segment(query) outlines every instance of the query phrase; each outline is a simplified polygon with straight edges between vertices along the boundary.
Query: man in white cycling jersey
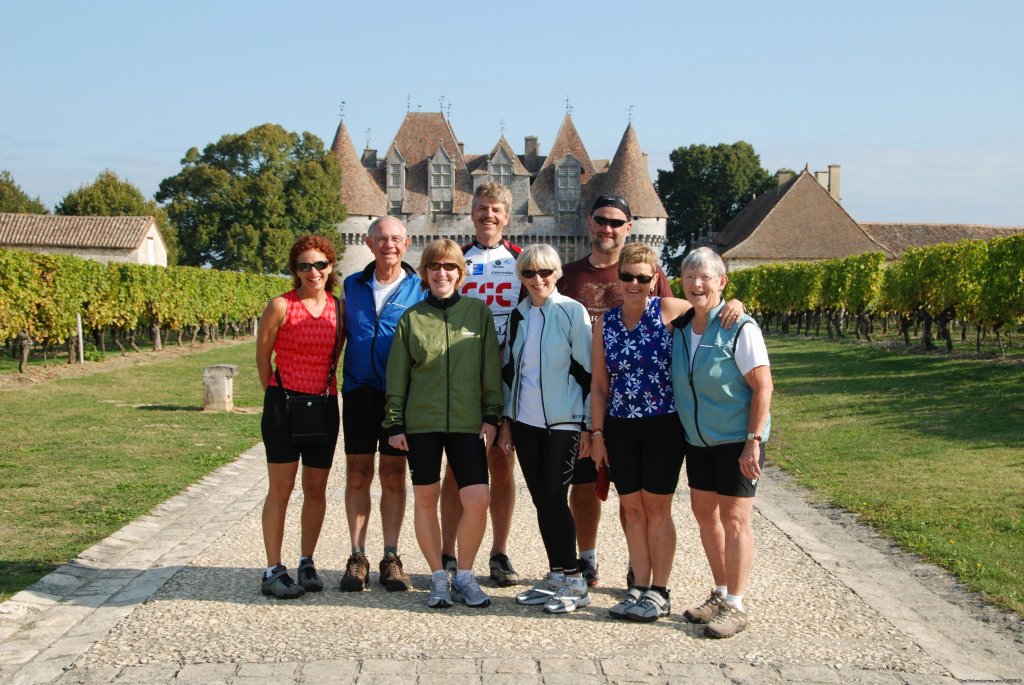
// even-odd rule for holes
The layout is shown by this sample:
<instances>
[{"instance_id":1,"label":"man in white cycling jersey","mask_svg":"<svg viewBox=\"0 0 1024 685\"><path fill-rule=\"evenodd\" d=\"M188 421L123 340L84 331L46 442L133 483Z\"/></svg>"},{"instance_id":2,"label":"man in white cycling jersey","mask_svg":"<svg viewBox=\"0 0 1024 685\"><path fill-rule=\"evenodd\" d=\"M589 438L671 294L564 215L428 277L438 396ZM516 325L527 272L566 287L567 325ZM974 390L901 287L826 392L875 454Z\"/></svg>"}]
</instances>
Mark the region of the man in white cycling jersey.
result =
<instances>
[{"instance_id":1,"label":"man in white cycling jersey","mask_svg":"<svg viewBox=\"0 0 1024 685\"><path fill-rule=\"evenodd\" d=\"M504 345L508 318L521 298L521 285L516 274L515 262L522 249L503 238L502 233L509 220L513 196L507 188L495 182L485 182L474 191L472 214L476 240L462 248L467 266L467 275L461 290L462 295L484 300L493 314L499 345ZM490 556L490 577L499 586L508 586L518 583L519 578L506 553L515 500L514 460L495 445L488 445L488 465L490 481L490 512L493 541ZM441 497L442 559L446 569L453 571L455 564L455 533L462 511L458 496L458 489L449 468L443 481Z\"/></svg>"}]
</instances>

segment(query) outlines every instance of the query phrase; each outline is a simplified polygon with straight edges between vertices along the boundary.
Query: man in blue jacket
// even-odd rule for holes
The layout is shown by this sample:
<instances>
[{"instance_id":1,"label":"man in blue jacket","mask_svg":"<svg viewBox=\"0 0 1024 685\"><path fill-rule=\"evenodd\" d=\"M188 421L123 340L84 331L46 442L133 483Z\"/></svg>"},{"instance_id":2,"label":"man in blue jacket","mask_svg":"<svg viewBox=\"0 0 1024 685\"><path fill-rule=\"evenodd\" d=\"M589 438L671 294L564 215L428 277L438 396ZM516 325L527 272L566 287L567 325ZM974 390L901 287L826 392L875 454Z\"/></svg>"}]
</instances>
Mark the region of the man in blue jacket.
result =
<instances>
[{"instance_id":1,"label":"man in blue jacket","mask_svg":"<svg viewBox=\"0 0 1024 685\"><path fill-rule=\"evenodd\" d=\"M360 272L348 276L344 282L346 348L345 346L342 397L342 418L346 456L345 506L352 548L341 583L341 591L362 591L367 584L370 568L364 547L371 504L370 489L374 474L374 454L380 452L381 514L385 552L379 566L379 582L389 591L406 591L412 585L402 566L397 547L406 505L406 454L391 447L380 425L384 417L386 365L398 320L406 310L425 296L414 268L402 261L411 242L402 223L394 217L384 216L370 223L365 241L375 259Z\"/></svg>"}]
</instances>

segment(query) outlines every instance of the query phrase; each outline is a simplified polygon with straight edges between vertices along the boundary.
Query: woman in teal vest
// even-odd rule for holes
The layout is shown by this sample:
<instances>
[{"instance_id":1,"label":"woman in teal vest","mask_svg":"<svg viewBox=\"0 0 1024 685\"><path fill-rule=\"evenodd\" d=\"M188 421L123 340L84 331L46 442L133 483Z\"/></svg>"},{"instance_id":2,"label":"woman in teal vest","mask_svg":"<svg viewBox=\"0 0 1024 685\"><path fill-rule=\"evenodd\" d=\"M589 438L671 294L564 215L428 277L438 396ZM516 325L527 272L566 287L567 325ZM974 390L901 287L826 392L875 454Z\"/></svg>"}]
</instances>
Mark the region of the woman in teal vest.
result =
<instances>
[{"instance_id":1,"label":"woman in teal vest","mask_svg":"<svg viewBox=\"0 0 1024 685\"><path fill-rule=\"evenodd\" d=\"M728 280L725 267L719 255L708 248L699 248L686 256L681 266L683 293L692 306L692 319L674 321L672 360L672 377L676 408L686 433L686 470L691 496L691 507L698 523L703 546L716 584L706 602L683 613L690 622L705 624L705 636L727 638L747 628L747 615L742 601L754 553L754 541L751 523L754 495L764 461L764 443L768 438L770 426L770 404L773 386L766 346L760 329L751 317L744 315L737 326L725 329L719 316L723 308L722 292Z\"/></svg>"}]
</instances>

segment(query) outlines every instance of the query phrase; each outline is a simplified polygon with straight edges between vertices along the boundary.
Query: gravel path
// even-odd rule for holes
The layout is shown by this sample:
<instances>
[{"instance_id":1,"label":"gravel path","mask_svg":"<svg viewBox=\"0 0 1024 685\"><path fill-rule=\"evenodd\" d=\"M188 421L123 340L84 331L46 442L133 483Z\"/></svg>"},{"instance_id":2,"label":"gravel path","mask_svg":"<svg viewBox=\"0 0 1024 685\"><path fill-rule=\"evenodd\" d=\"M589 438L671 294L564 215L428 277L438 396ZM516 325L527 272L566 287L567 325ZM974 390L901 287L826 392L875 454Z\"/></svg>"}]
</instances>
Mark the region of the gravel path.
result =
<instances>
[{"instance_id":1,"label":"gravel path","mask_svg":"<svg viewBox=\"0 0 1024 685\"><path fill-rule=\"evenodd\" d=\"M833 511L813 505L777 471L769 471L758 494L755 527L757 554L746 599L752 622L747 631L730 640L712 641L681 618L682 610L707 596L710 580L685 491L674 499L678 544L671 584L673 615L653 624L612 621L606 610L621 597L626 556L613 493L606 505L599 546L601 582L589 607L559 618L515 603L516 588L498 589L481 582L494 600L490 609L429 610L425 605L429 573L414 540L410 505L401 540L403 561L415 584L411 593L387 593L373 578L370 591L344 594L337 590L348 548L343 499L343 468L335 469L330 482L328 515L316 557L328 589L288 603L263 597L257 584L263 560L259 515L266 484L262 445L257 447L0 606L0 681L13 683L244 682L558 683L563 682L837 682L892 683L1020 682L1024 675L1024 639L1018 619L982 606L959 590L946 574L889 549L885 541ZM544 555L528 493L520 481L509 555L526 583L545 573ZM296 565L300 490L295 492L286 535L285 563ZM374 570L382 545L377 511L371 519L368 548ZM486 577L486 556L477 560L477 574Z\"/></svg>"}]
</instances>

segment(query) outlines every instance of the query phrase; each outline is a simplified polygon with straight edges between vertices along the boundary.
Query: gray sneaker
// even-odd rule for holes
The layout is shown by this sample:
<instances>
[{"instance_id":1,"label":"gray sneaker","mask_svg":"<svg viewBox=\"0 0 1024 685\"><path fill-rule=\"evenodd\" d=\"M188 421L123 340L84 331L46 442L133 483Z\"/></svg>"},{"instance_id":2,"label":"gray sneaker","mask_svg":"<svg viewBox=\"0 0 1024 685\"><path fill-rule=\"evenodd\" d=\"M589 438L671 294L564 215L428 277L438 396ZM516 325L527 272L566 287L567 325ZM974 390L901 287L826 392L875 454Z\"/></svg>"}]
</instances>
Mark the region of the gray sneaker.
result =
<instances>
[{"instance_id":1,"label":"gray sneaker","mask_svg":"<svg viewBox=\"0 0 1024 685\"><path fill-rule=\"evenodd\" d=\"M261 591L263 595L272 596L281 599L292 599L300 597L304 595L306 591L301 585L296 584L287 572L286 567L279 564L273 570L269 577L263 574L261 586Z\"/></svg>"},{"instance_id":2,"label":"gray sneaker","mask_svg":"<svg viewBox=\"0 0 1024 685\"><path fill-rule=\"evenodd\" d=\"M639 601L643 593L639 588L633 587L628 590L624 599L609 609L609 613L613 618L622 619L626 618L626 612Z\"/></svg>"},{"instance_id":3,"label":"gray sneaker","mask_svg":"<svg viewBox=\"0 0 1024 685\"><path fill-rule=\"evenodd\" d=\"M313 592L318 592L323 590L324 584L315 567L312 559L301 561L297 572L298 584L302 586L306 591Z\"/></svg>"},{"instance_id":4,"label":"gray sneaker","mask_svg":"<svg viewBox=\"0 0 1024 685\"><path fill-rule=\"evenodd\" d=\"M625 618L641 622L652 622L663 616L667 616L670 612L670 601L659 592L655 590L648 590L641 597L637 603L625 611Z\"/></svg>"},{"instance_id":5,"label":"gray sneaker","mask_svg":"<svg viewBox=\"0 0 1024 685\"><path fill-rule=\"evenodd\" d=\"M717 615L705 626L704 635L713 638L728 638L742 631L747 627L748 619L747 613L738 609L727 603L724 603Z\"/></svg>"},{"instance_id":6,"label":"gray sneaker","mask_svg":"<svg viewBox=\"0 0 1024 685\"><path fill-rule=\"evenodd\" d=\"M525 605L537 605L544 604L552 597L565 581L565 577L562 573L557 574L549 572L544 578L531 589L521 593L517 594L516 599L517 603Z\"/></svg>"},{"instance_id":7,"label":"gray sneaker","mask_svg":"<svg viewBox=\"0 0 1024 685\"><path fill-rule=\"evenodd\" d=\"M519 576L515 569L513 568L509 559L504 553L496 553L490 557L489 564L490 572L490 576L497 586L502 587L507 587L519 583Z\"/></svg>"},{"instance_id":8,"label":"gray sneaker","mask_svg":"<svg viewBox=\"0 0 1024 685\"><path fill-rule=\"evenodd\" d=\"M464 603L467 607L480 608L489 606L491 602L490 597L483 592L475 576L471 574L460 583L457 576L452 583L452 600Z\"/></svg>"},{"instance_id":9,"label":"gray sneaker","mask_svg":"<svg viewBox=\"0 0 1024 685\"><path fill-rule=\"evenodd\" d=\"M713 588L708 598L699 606L688 609L684 612L684 618L691 623L702 624L708 624L720 611L724 604L724 596L720 594Z\"/></svg>"},{"instance_id":10,"label":"gray sneaker","mask_svg":"<svg viewBox=\"0 0 1024 685\"><path fill-rule=\"evenodd\" d=\"M545 613L558 614L570 613L576 609L589 605L591 601L586 580L581 577L570 577L566 581L544 605Z\"/></svg>"},{"instance_id":11,"label":"gray sneaker","mask_svg":"<svg viewBox=\"0 0 1024 685\"><path fill-rule=\"evenodd\" d=\"M450 582L450 578L447 572L442 571L431 575L431 580L430 593L427 602L427 606L431 608L448 608L452 606L452 598Z\"/></svg>"}]
</instances>

